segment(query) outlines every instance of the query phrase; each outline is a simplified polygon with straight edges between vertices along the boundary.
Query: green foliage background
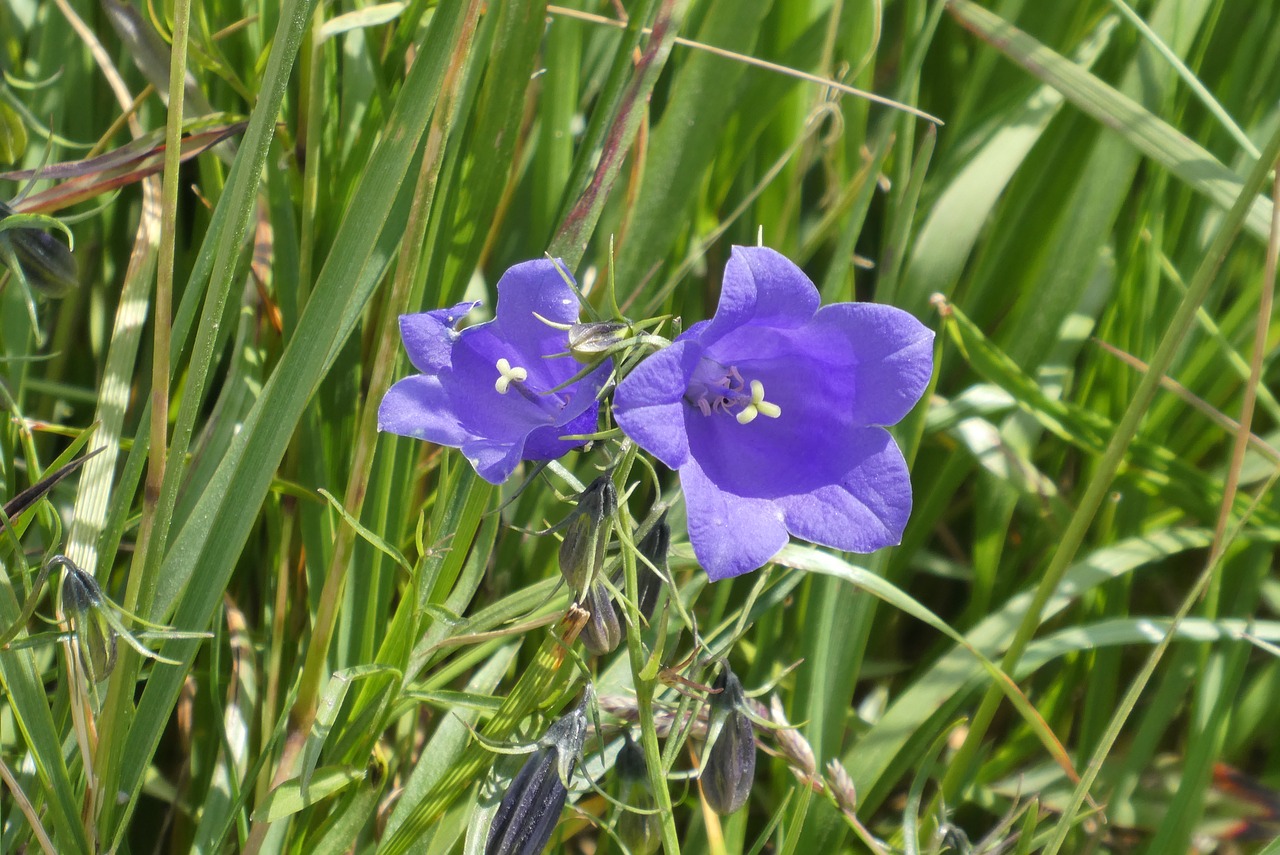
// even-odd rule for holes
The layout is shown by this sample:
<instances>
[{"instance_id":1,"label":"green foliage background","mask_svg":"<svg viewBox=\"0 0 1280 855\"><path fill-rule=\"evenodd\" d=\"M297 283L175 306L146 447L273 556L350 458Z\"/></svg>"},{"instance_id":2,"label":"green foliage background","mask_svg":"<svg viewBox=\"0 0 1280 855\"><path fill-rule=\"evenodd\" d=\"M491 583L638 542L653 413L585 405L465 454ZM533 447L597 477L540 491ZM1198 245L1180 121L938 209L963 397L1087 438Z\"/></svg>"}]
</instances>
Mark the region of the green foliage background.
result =
<instances>
[{"instance_id":1,"label":"green foliage background","mask_svg":"<svg viewBox=\"0 0 1280 855\"><path fill-rule=\"evenodd\" d=\"M609 275L629 315L708 316L731 244L763 241L803 265L828 300L871 299L904 307L939 331L934 394L894 431L912 463L917 507L901 547L870 556L840 556L793 544L769 571L708 586L677 523L671 570L705 647L697 647L673 610L627 648L589 665L606 711L638 717L652 768L690 769L700 741L658 735L683 697L671 683L709 681L708 657L721 656L798 730L759 733L766 747L749 808L723 820L700 808L697 786L676 778L660 801L667 848L688 852L943 851L966 830L976 852L1280 852L1280 767L1273 717L1280 702L1280 586L1270 568L1280 532L1273 360L1270 169L1280 145L1280 7L1251 0L982 0L572 0L569 12L526 0L154 3L0 2L0 156L27 170L137 146L139 157L47 171L17 206L71 221L82 284L65 300L40 302L34 328L15 277L0 291L0 494L7 500L74 455L87 428L103 451L0 538L0 851L480 852L496 786L517 767L470 736L527 741L578 694L583 674L555 638L568 596L554 590L556 541L531 535L571 508L540 480L524 494L480 482L456 453L376 432L375 406L390 382L410 370L398 347L397 315L484 296L508 265L551 251L601 300ZM172 665L145 659L123 644L111 678L93 687L72 666L73 640L48 626L62 611L48 589L35 595L37 619L21 618L41 564L63 551L131 613L209 638L144 636ZM584 791L558 827L553 851L618 851L615 808ZM944 125L789 75L787 68L872 91L928 112ZM231 137L199 152L189 135L238 123ZM702 44L777 64L767 69L698 48ZM596 457L565 461L580 479L594 478ZM582 19L573 9L615 19L625 7L627 28Z\"/></svg>"}]
</instances>

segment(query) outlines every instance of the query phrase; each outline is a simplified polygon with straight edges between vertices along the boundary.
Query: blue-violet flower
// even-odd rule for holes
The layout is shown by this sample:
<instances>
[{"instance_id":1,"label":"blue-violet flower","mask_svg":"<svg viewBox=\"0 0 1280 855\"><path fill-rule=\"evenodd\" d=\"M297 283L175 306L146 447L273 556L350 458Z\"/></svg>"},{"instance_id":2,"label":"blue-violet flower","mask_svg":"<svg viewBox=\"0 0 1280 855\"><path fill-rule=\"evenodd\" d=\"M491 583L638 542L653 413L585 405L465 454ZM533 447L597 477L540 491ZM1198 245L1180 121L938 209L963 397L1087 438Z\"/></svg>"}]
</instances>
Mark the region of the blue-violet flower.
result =
<instances>
[{"instance_id":1,"label":"blue-violet flower","mask_svg":"<svg viewBox=\"0 0 1280 855\"><path fill-rule=\"evenodd\" d=\"M899 542L911 508L911 487L904 459L884 426L898 422L920 398L932 373L932 332L908 313L893 307L867 303L839 303L820 308L817 289L801 270L778 252L764 248L734 247L725 271L719 304L712 320L693 325L670 345L645 359L619 384L614 397L615 420L628 436L679 474L686 502L689 538L698 559L712 580L743 574L763 565L787 543L788 534L837 549L866 553Z\"/></svg>"},{"instance_id":2,"label":"blue-violet flower","mask_svg":"<svg viewBox=\"0 0 1280 855\"><path fill-rule=\"evenodd\" d=\"M561 437L595 431L598 411L597 395L611 371L606 363L568 387L551 391L572 378L583 367L572 359L544 358L567 352L567 333L538 319L569 325L578 321L579 301L557 261L535 260L512 266L499 280L495 319L457 331L454 324L478 304L466 301L450 308L401 316L401 333L407 353L420 373L400 380L388 391L379 408L379 429L460 449L482 478L494 484L504 481L522 460L554 460L583 443Z\"/></svg>"}]
</instances>

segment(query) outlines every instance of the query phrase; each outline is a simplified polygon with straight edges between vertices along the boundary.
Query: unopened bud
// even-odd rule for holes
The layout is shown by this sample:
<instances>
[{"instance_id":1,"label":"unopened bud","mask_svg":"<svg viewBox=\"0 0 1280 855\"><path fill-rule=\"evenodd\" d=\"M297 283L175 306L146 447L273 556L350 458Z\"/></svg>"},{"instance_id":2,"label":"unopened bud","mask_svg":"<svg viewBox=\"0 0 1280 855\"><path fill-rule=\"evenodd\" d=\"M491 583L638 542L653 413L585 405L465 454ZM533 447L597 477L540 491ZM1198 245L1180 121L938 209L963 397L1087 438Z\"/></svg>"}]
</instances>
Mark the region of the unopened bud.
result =
<instances>
[{"instance_id":1,"label":"unopened bud","mask_svg":"<svg viewBox=\"0 0 1280 855\"><path fill-rule=\"evenodd\" d=\"M729 815L743 807L748 799L754 778L756 751L752 722L746 712L746 698L741 684L726 664L713 686L720 692L709 697L708 745L700 777L704 800L719 815Z\"/></svg>"},{"instance_id":2,"label":"unopened bud","mask_svg":"<svg viewBox=\"0 0 1280 855\"><path fill-rule=\"evenodd\" d=\"M580 705L552 724L539 742L539 747L516 775L499 805L489 829L485 855L537 855L544 850L559 819L567 798L567 787L581 752L587 728L586 706L588 702L589 689Z\"/></svg>"},{"instance_id":3,"label":"unopened bud","mask_svg":"<svg viewBox=\"0 0 1280 855\"><path fill-rule=\"evenodd\" d=\"M670 529L664 512L636 547L648 562L637 561L637 607L646 620L652 618L664 580L664 576L668 573L668 557L670 541ZM659 571L655 573L650 564Z\"/></svg>"},{"instance_id":4,"label":"unopened bud","mask_svg":"<svg viewBox=\"0 0 1280 855\"><path fill-rule=\"evenodd\" d=\"M559 564L562 576L580 599L588 590L604 563L608 542L610 521L617 508L617 495L611 479L606 473L593 481L579 496L577 506L568 519L559 553Z\"/></svg>"},{"instance_id":5,"label":"unopened bud","mask_svg":"<svg viewBox=\"0 0 1280 855\"><path fill-rule=\"evenodd\" d=\"M597 361L612 348L631 336L631 330L627 324L614 322L596 322L592 323L574 323L568 331L568 350L580 362L588 363Z\"/></svg>"},{"instance_id":6,"label":"unopened bud","mask_svg":"<svg viewBox=\"0 0 1280 855\"><path fill-rule=\"evenodd\" d=\"M57 298L64 296L79 284L78 268L75 259L67 245L51 234L38 228L16 226L0 230L0 259L8 266L17 268L13 272L25 279L28 285L46 297ZM15 215L14 210L0 202L0 221Z\"/></svg>"},{"instance_id":7,"label":"unopened bud","mask_svg":"<svg viewBox=\"0 0 1280 855\"><path fill-rule=\"evenodd\" d=\"M831 759L827 765L827 785L832 796L841 810L851 815L856 815L857 799L856 789L852 779L848 772L837 759Z\"/></svg>"},{"instance_id":8,"label":"unopened bud","mask_svg":"<svg viewBox=\"0 0 1280 855\"><path fill-rule=\"evenodd\" d=\"M75 640L86 675L94 684L110 675L116 665L117 651L116 633L106 619L103 593L93 577L63 556L57 562L64 570L62 588L63 608L72 624Z\"/></svg>"},{"instance_id":9,"label":"unopened bud","mask_svg":"<svg viewBox=\"0 0 1280 855\"><path fill-rule=\"evenodd\" d=\"M958 826L946 822L941 829L941 836L940 851L944 853L954 853L954 855L969 855L972 851L972 845L965 831Z\"/></svg>"},{"instance_id":10,"label":"unopened bud","mask_svg":"<svg viewBox=\"0 0 1280 855\"><path fill-rule=\"evenodd\" d=\"M580 635L587 650L594 655L601 656L612 652L618 647L623 635L618 615L610 593L602 581L596 580L588 589L584 606L590 615Z\"/></svg>"},{"instance_id":11,"label":"unopened bud","mask_svg":"<svg viewBox=\"0 0 1280 855\"><path fill-rule=\"evenodd\" d=\"M643 753L627 733L622 749L616 757L615 766L619 782L619 799L623 804L646 810L651 809L655 803L649 785L645 758ZM616 832L619 838L634 855L649 855L657 850L661 840L660 822L656 814L647 814L629 810L623 812L617 822Z\"/></svg>"},{"instance_id":12,"label":"unopened bud","mask_svg":"<svg viewBox=\"0 0 1280 855\"><path fill-rule=\"evenodd\" d=\"M811 746L796 729L788 721L780 698L776 694L771 697L770 717L780 727L772 733L783 753L791 762L792 766L806 778L813 779L816 774L816 762Z\"/></svg>"}]
</instances>

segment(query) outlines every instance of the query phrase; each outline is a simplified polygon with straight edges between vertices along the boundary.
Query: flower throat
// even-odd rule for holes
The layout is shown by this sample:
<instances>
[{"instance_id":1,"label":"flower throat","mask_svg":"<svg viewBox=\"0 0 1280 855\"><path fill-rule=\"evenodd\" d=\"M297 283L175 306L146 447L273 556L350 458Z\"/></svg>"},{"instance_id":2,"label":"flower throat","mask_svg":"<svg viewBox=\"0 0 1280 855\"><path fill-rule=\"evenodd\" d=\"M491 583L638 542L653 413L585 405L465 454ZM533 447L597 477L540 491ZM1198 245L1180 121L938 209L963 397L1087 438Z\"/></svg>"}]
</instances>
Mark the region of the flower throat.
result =
<instances>
[{"instance_id":1,"label":"flower throat","mask_svg":"<svg viewBox=\"0 0 1280 855\"><path fill-rule=\"evenodd\" d=\"M733 414L739 424L747 425L761 415L770 418L778 418L781 414L781 407L764 399L765 391L762 381L756 380L746 381L735 366L724 366L712 360L703 358L695 370L689 384L685 399L705 416L720 412Z\"/></svg>"}]
</instances>

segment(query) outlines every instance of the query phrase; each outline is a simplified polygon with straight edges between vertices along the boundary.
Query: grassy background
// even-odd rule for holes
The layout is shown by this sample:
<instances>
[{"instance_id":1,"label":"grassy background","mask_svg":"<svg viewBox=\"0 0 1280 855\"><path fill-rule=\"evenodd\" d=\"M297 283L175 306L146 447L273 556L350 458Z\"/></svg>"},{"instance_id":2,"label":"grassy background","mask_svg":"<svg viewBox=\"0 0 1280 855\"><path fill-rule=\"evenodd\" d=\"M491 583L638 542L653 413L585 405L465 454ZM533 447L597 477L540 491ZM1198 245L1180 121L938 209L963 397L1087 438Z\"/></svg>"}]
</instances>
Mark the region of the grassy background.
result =
<instances>
[{"instance_id":1,"label":"grassy background","mask_svg":"<svg viewBox=\"0 0 1280 855\"><path fill-rule=\"evenodd\" d=\"M71 221L82 285L66 299L40 302L36 333L12 276L0 294L0 494L9 499L74 452L68 442L96 424L89 446L106 448L0 539L0 686L0 851L480 852L496 789L519 765L470 739L471 726L502 742L535 737L591 673L606 713L639 717L652 762L684 772L701 744L664 731L682 696L645 666L638 645L590 663L560 652L554 539L529 536L570 509L544 482L521 495L480 482L456 453L376 432L374 409L387 384L411 370L399 350L396 316L491 294L505 267L551 250L600 298L612 258L618 296L631 316L710 314L729 245L763 240L803 265L828 300L871 299L903 306L939 331L934 395L894 431L912 463L917 505L902 546L871 556L839 556L793 544L770 571L707 586L677 522L671 566L702 648L673 611L643 638L674 676L709 681L706 656L722 656L799 730L767 733L750 807L724 820L701 808L697 786L673 779L664 831L684 852L940 851L967 832L976 852L1280 852L1280 762L1272 717L1280 703L1280 586L1271 571L1280 515L1269 488L1279 462L1267 261L1280 84L1280 8L1250 0L1024 1L650 0L570 5L632 24L623 30L520 0L321 4L175 0L154 6L7 0L0 4L0 151L18 168L86 161L37 182L18 207ZM46 589L33 621L18 623L41 562L64 551L128 611L213 638L144 637L176 665L145 660L124 645L110 679L87 686L48 624L63 612ZM557 830L553 851L616 851L617 809L584 791ZM890 96L943 119L943 125L675 41L677 36ZM581 480L593 478L600 454L565 461ZM234 125L232 137L196 153L204 133ZM90 160L132 144L136 159Z\"/></svg>"}]
</instances>

